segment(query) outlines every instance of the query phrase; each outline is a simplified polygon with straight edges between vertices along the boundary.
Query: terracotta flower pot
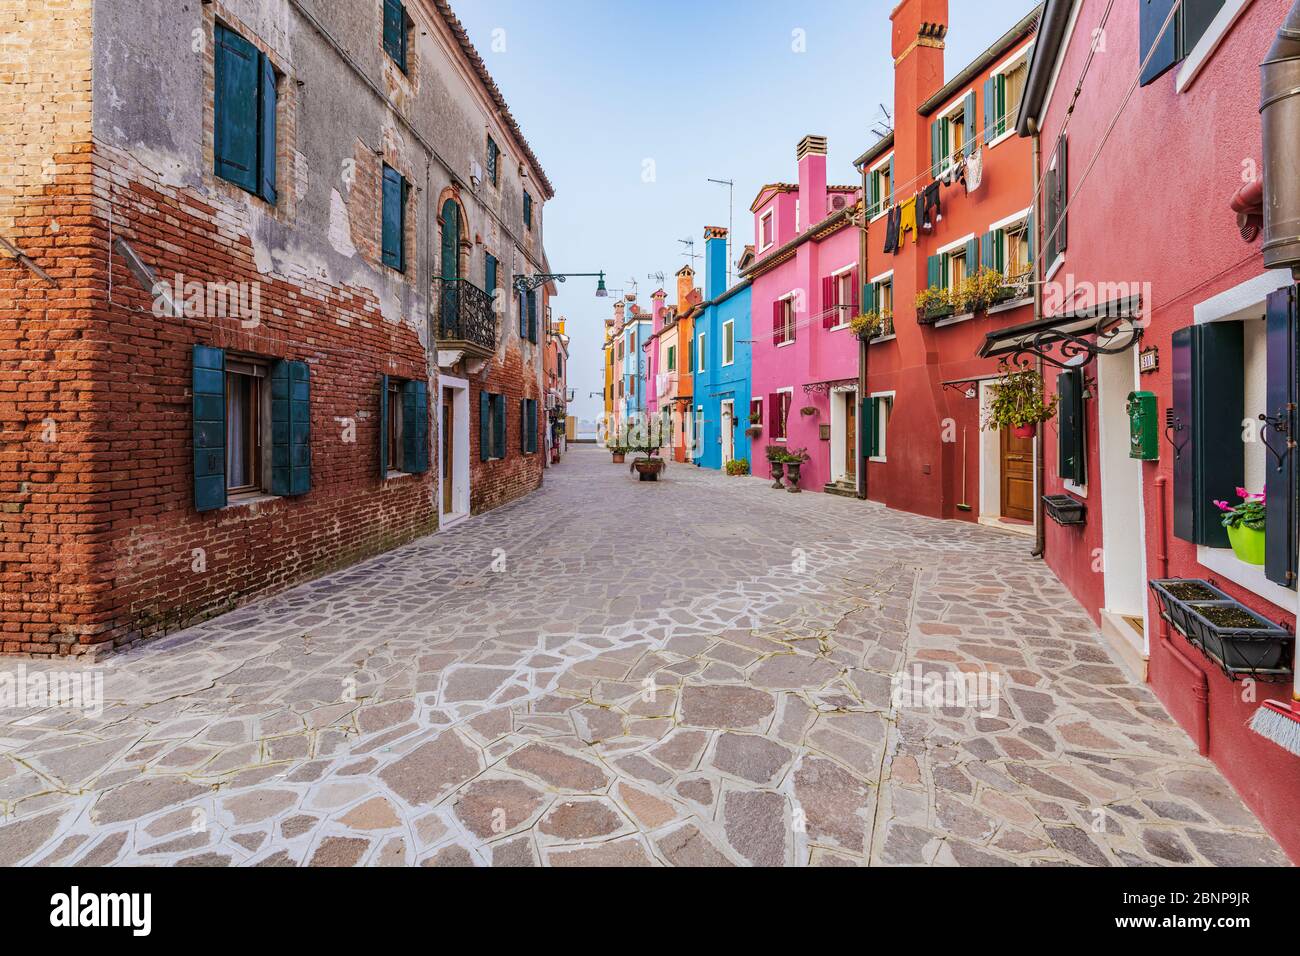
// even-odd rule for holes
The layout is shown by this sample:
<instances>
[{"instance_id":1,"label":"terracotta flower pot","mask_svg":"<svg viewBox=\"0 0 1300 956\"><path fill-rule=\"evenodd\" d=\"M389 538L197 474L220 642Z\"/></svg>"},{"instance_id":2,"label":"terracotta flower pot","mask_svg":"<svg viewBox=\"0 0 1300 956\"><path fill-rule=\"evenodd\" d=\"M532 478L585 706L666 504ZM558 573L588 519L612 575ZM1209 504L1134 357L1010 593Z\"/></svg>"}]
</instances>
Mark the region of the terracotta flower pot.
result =
<instances>
[{"instance_id":1,"label":"terracotta flower pot","mask_svg":"<svg viewBox=\"0 0 1300 956\"><path fill-rule=\"evenodd\" d=\"M621 464L625 462L625 454L621 453L612 453L612 462L617 464Z\"/></svg>"},{"instance_id":2,"label":"terracotta flower pot","mask_svg":"<svg viewBox=\"0 0 1300 956\"><path fill-rule=\"evenodd\" d=\"M780 490L784 487L783 480L785 465L783 462L773 461L769 461L771 469L771 476L774 480L772 488Z\"/></svg>"},{"instance_id":3,"label":"terracotta flower pot","mask_svg":"<svg viewBox=\"0 0 1300 956\"><path fill-rule=\"evenodd\" d=\"M632 467L638 474L640 481L657 481L660 474L664 469L665 463L663 459L649 458L643 458L634 460Z\"/></svg>"},{"instance_id":4,"label":"terracotta flower pot","mask_svg":"<svg viewBox=\"0 0 1300 956\"><path fill-rule=\"evenodd\" d=\"M1033 438L1036 433L1036 424L1027 424L1029 425L1012 426L1011 431L1015 437L1023 439Z\"/></svg>"}]
</instances>

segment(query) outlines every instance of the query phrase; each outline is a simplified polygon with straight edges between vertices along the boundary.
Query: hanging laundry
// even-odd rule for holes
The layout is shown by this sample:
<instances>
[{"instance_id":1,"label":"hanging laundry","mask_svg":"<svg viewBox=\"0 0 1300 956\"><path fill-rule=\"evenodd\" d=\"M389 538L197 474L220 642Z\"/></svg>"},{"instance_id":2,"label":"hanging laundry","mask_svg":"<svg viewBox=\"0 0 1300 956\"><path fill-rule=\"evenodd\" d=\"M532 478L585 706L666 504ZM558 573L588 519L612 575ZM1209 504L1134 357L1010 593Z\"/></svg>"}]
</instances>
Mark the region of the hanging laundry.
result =
<instances>
[{"instance_id":1,"label":"hanging laundry","mask_svg":"<svg viewBox=\"0 0 1300 956\"><path fill-rule=\"evenodd\" d=\"M942 215L940 197L940 183L936 181L930 184L924 189L921 199L921 206L922 210L921 227L927 231L932 231L937 223L942 220Z\"/></svg>"},{"instance_id":2,"label":"hanging laundry","mask_svg":"<svg viewBox=\"0 0 1300 956\"><path fill-rule=\"evenodd\" d=\"M902 247L905 233L911 231L914 243L918 239L917 217L916 212L917 200L914 195L900 205L900 219L898 239L898 246Z\"/></svg>"},{"instance_id":3,"label":"hanging laundry","mask_svg":"<svg viewBox=\"0 0 1300 956\"><path fill-rule=\"evenodd\" d=\"M976 149L966 162L965 184L967 193L972 193L979 189L982 181L982 149Z\"/></svg>"},{"instance_id":4,"label":"hanging laundry","mask_svg":"<svg viewBox=\"0 0 1300 956\"><path fill-rule=\"evenodd\" d=\"M897 253L899 249L899 232L901 212L899 206L894 206L888 211L885 230L884 253Z\"/></svg>"}]
</instances>

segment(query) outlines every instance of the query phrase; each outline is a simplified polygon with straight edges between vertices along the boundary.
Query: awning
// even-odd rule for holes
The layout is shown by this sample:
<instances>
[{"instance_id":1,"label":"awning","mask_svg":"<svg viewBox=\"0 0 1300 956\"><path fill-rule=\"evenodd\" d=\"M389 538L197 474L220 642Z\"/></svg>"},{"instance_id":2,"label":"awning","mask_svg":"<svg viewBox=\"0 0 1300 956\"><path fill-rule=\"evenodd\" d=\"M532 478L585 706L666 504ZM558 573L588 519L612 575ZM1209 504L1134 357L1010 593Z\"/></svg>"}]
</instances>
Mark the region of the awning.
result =
<instances>
[{"instance_id":1,"label":"awning","mask_svg":"<svg viewBox=\"0 0 1300 956\"><path fill-rule=\"evenodd\" d=\"M1033 355L1060 367L1069 367L1080 364L1078 356L1087 356L1082 361L1089 361L1098 354L1116 354L1131 348L1142 336L1140 295L1113 299L1100 304L989 332L977 355L982 358ZM1060 352L1060 359L1050 354L1054 349Z\"/></svg>"},{"instance_id":2,"label":"awning","mask_svg":"<svg viewBox=\"0 0 1300 956\"><path fill-rule=\"evenodd\" d=\"M807 394L814 393L827 394L838 391L848 391L856 388L859 380L855 378L845 378L803 384L803 391Z\"/></svg>"}]
</instances>

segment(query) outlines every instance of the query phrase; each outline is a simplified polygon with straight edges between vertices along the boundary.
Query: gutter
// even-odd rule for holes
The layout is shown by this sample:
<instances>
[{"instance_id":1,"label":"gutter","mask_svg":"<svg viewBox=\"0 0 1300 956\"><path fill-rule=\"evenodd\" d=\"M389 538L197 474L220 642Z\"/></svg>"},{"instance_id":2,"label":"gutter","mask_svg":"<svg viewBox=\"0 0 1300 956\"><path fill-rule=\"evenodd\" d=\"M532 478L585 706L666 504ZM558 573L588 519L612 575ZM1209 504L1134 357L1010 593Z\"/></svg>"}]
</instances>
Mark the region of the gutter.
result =
<instances>
[{"instance_id":1,"label":"gutter","mask_svg":"<svg viewBox=\"0 0 1300 956\"><path fill-rule=\"evenodd\" d=\"M1017 134L1022 137L1032 135L1030 121L1040 118L1052 77L1051 72L1057 59L1068 28L1071 14L1076 0L1047 0L1042 14L1034 47L1031 57L1029 74L1016 125Z\"/></svg>"},{"instance_id":2,"label":"gutter","mask_svg":"<svg viewBox=\"0 0 1300 956\"><path fill-rule=\"evenodd\" d=\"M1044 255L1041 235L1044 228L1040 194L1041 184L1041 147L1037 120L1032 118L1028 120L1032 135L1032 158L1034 209L1035 246L1033 315L1035 323L1041 321L1043 309ZM1031 556L1041 558L1045 557L1045 507L1043 500L1045 489L1045 461L1044 434L1046 429L1040 426L1036 429L1035 444L1035 544ZM1037 358L1037 370L1041 380L1044 369L1042 355Z\"/></svg>"}]
</instances>

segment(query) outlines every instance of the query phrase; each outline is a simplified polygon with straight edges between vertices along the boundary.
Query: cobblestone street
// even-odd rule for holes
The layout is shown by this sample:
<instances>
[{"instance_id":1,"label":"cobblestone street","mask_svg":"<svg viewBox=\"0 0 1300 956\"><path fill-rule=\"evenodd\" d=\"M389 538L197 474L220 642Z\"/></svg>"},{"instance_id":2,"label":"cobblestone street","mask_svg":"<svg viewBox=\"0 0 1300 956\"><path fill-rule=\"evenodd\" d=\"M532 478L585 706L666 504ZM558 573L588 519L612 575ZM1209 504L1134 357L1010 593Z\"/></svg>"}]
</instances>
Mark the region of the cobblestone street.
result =
<instances>
[{"instance_id":1,"label":"cobblestone street","mask_svg":"<svg viewBox=\"0 0 1300 956\"><path fill-rule=\"evenodd\" d=\"M1106 656L1089 621L1017 534L932 520L832 496L778 493L762 478L731 478L671 463L662 483L639 483L600 449L577 447L531 497L290 592L108 659L102 716L66 710L4 711L0 732L0 863L207 865L721 865L1286 864L1283 854L1147 689L1133 683ZM1000 700L942 710L891 707L891 675L913 667L996 672ZM28 674L69 666L26 661Z\"/></svg>"}]
</instances>

